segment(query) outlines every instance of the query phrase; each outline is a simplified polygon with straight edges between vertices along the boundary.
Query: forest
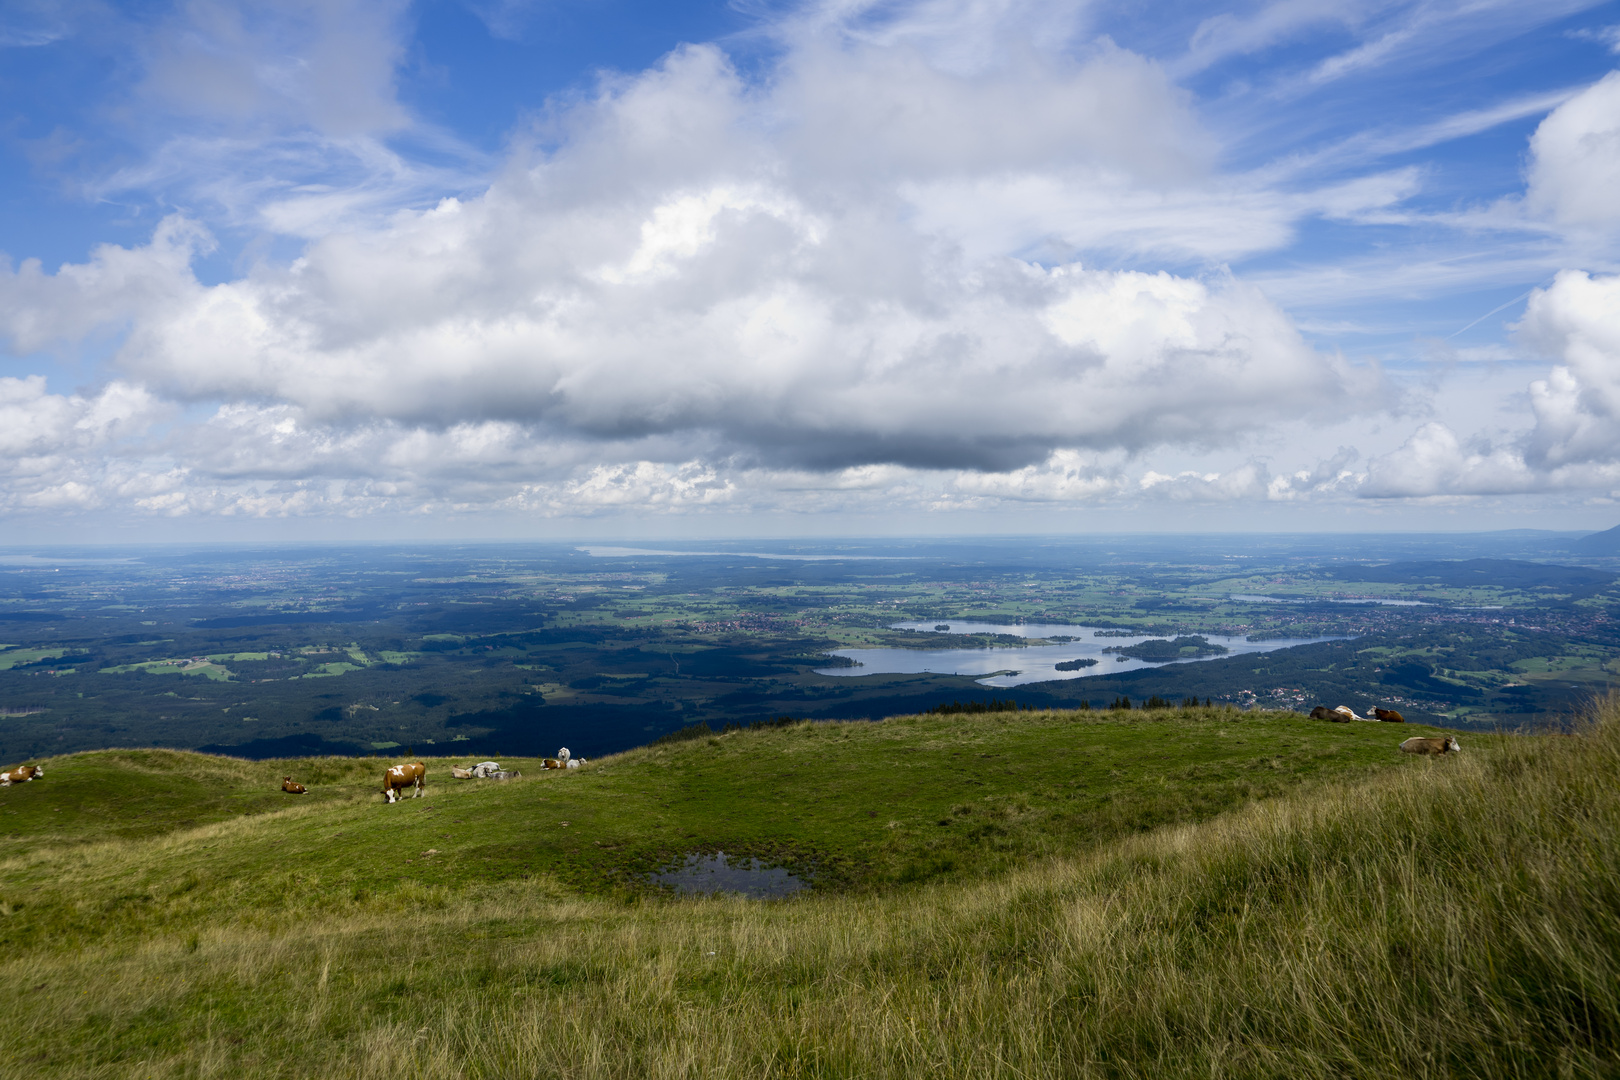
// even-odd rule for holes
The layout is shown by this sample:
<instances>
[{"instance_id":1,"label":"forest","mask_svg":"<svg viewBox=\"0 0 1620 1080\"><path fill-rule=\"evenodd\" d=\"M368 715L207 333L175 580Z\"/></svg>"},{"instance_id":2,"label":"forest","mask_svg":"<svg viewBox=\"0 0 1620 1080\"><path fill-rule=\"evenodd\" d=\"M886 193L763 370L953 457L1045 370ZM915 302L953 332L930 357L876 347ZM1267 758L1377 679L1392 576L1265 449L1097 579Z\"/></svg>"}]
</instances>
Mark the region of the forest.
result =
<instances>
[{"instance_id":1,"label":"forest","mask_svg":"<svg viewBox=\"0 0 1620 1080\"><path fill-rule=\"evenodd\" d=\"M201 749L256 758L306 753L550 753L563 743L586 755L619 751L702 722L714 729L771 718L856 719L922 712L944 703L1011 699L1028 708L1192 697L1254 708L1309 710L1314 704L1393 707L1413 718L1460 727L1531 728L1605 692L1620 670L1615 556L1584 554L1560 534L1489 534L1476 537L1164 537L791 543L752 553L662 554L555 544L32 549L0 554L0 754L8 759L122 745ZM969 675L872 673L836 651L856 649L985 649L985 672L1017 669L1018 650L1045 643L1025 628L1065 622L1097 627L1095 634L1153 638L1114 649L1149 663L1125 672L1072 660L1056 680L990 688ZM1263 654L1219 656L1212 635L1238 640L1316 639Z\"/></svg>"}]
</instances>

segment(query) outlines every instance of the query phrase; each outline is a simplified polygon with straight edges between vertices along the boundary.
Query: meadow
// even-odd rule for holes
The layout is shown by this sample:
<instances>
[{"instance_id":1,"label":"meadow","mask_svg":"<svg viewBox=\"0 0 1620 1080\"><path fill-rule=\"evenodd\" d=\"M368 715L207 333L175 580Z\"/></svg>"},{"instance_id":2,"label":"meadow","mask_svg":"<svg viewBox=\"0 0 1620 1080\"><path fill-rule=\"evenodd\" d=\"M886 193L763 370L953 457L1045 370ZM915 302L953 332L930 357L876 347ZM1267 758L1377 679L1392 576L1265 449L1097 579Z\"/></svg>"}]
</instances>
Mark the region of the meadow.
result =
<instances>
[{"instance_id":1,"label":"meadow","mask_svg":"<svg viewBox=\"0 0 1620 1080\"><path fill-rule=\"evenodd\" d=\"M428 797L386 807L375 793L381 758L252 762L165 751L105 751L46 761L47 779L0 792L0 941L5 942L0 1060L34 1076L378 1076L1604 1076L1620 1074L1619 704L1609 703L1574 737L1465 736L1462 755L1418 760L1394 749L1417 725L1330 724L1231 709L913 717L740 731L631 751L566 773L534 774L507 784L447 781L448 760L432 762ZM644 876L683 851L750 852L808 876L815 888L788 901L672 897ZM288 770L312 787L302 799L274 791Z\"/></svg>"}]
</instances>

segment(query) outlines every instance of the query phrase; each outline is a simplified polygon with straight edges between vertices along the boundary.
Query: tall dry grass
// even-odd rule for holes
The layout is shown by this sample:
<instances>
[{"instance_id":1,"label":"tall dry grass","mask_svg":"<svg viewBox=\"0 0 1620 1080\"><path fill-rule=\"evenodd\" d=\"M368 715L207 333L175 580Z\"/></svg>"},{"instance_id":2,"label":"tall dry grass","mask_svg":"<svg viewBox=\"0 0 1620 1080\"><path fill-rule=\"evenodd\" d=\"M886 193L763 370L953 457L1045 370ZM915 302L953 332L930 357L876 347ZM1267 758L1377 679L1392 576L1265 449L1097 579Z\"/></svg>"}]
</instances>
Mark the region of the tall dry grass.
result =
<instances>
[{"instance_id":1,"label":"tall dry grass","mask_svg":"<svg viewBox=\"0 0 1620 1080\"><path fill-rule=\"evenodd\" d=\"M762 905L733 899L625 904L569 899L547 883L508 884L473 898L396 896L392 909L319 914L271 929L216 924L71 954L37 951L0 967L10 1004L0 1061L71 1076L814 1077L1499 1077L1620 1076L1620 703L1608 701L1574 738L1470 740L1463 755L1418 761L1373 781L1261 803L1203 825L1150 833L1069 862L1044 864L989 882Z\"/></svg>"}]
</instances>

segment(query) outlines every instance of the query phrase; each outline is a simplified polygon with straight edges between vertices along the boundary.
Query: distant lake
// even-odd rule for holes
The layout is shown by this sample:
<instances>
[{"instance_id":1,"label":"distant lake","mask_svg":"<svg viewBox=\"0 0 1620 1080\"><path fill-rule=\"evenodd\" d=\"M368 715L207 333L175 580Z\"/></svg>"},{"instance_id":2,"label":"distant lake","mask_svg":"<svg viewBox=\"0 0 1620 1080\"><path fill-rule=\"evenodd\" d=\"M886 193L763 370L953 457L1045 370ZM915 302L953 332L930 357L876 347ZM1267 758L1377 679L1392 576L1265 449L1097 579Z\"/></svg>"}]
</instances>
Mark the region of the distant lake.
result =
<instances>
[{"instance_id":1,"label":"distant lake","mask_svg":"<svg viewBox=\"0 0 1620 1080\"><path fill-rule=\"evenodd\" d=\"M892 624L893 629L960 634L1002 634L1034 639L1067 636L1075 641L1008 648L904 649L889 648L836 650L833 654L857 661L862 667L819 669L817 674L848 677L876 674L933 674L984 675L976 681L989 687L1009 687L1030 683L1118 674L1143 668L1224 658L1220 656L1162 662L1147 661L1103 653L1104 648L1175 636L1162 633L1136 636L1096 636L1097 627L1065 624L1027 623L1012 625L961 620L929 620ZM1242 637L1203 634L1210 643L1224 645L1229 651L1225 657L1268 652L1292 646L1339 639L1331 637L1280 639L1251 642ZM1058 662L1095 657L1099 664L1076 671L1057 671ZM1002 670L1017 670L1013 675L989 675Z\"/></svg>"}]
</instances>

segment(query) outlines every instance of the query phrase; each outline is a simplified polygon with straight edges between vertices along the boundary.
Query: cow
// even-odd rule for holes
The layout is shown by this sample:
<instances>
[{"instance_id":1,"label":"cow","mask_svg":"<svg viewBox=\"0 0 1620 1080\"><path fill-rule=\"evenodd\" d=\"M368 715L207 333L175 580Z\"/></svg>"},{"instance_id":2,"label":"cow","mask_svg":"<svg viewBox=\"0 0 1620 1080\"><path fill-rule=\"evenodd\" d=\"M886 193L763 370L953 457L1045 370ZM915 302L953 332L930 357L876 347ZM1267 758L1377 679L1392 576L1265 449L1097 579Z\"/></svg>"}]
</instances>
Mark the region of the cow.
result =
<instances>
[{"instance_id":1,"label":"cow","mask_svg":"<svg viewBox=\"0 0 1620 1080\"><path fill-rule=\"evenodd\" d=\"M566 768L571 756L571 753L568 748L564 747L559 749L557 756L562 768Z\"/></svg>"},{"instance_id":2,"label":"cow","mask_svg":"<svg viewBox=\"0 0 1620 1080\"><path fill-rule=\"evenodd\" d=\"M1310 719L1325 720L1332 722L1349 722L1353 717L1353 713L1342 707L1338 709L1331 709L1321 706L1316 706L1310 714Z\"/></svg>"},{"instance_id":3,"label":"cow","mask_svg":"<svg viewBox=\"0 0 1620 1080\"><path fill-rule=\"evenodd\" d=\"M413 798L421 797L425 789L425 766L420 761L412 763L392 766L384 772L383 791L387 802L391 804L398 801L398 792L410 787L414 788Z\"/></svg>"},{"instance_id":4,"label":"cow","mask_svg":"<svg viewBox=\"0 0 1620 1080\"><path fill-rule=\"evenodd\" d=\"M1460 752L1460 746L1454 736L1442 736L1440 737L1413 737L1402 742L1398 747L1404 753L1424 755L1443 755L1449 752Z\"/></svg>"},{"instance_id":5,"label":"cow","mask_svg":"<svg viewBox=\"0 0 1620 1080\"><path fill-rule=\"evenodd\" d=\"M307 792L307 788L304 785L294 782L291 776L284 776L282 790L287 793L296 794L303 794Z\"/></svg>"},{"instance_id":6,"label":"cow","mask_svg":"<svg viewBox=\"0 0 1620 1080\"><path fill-rule=\"evenodd\" d=\"M492 761L485 761L469 767L469 771L473 777L482 779L490 777L495 773L501 771L501 767L499 763Z\"/></svg>"},{"instance_id":7,"label":"cow","mask_svg":"<svg viewBox=\"0 0 1620 1080\"><path fill-rule=\"evenodd\" d=\"M1406 722L1403 715L1399 711L1383 709L1375 706L1372 711L1375 718L1380 722L1402 723Z\"/></svg>"},{"instance_id":8,"label":"cow","mask_svg":"<svg viewBox=\"0 0 1620 1080\"><path fill-rule=\"evenodd\" d=\"M469 768L452 767L452 777L456 779L470 779L475 777L474 771Z\"/></svg>"},{"instance_id":9,"label":"cow","mask_svg":"<svg viewBox=\"0 0 1620 1080\"><path fill-rule=\"evenodd\" d=\"M0 786L9 786L13 784L26 782L43 777L42 767L31 765L21 765L0 775Z\"/></svg>"}]
</instances>

